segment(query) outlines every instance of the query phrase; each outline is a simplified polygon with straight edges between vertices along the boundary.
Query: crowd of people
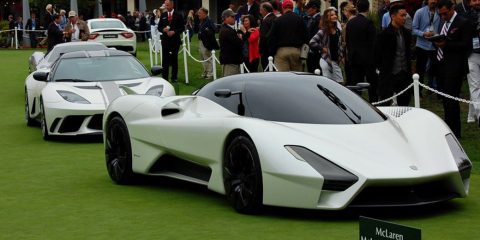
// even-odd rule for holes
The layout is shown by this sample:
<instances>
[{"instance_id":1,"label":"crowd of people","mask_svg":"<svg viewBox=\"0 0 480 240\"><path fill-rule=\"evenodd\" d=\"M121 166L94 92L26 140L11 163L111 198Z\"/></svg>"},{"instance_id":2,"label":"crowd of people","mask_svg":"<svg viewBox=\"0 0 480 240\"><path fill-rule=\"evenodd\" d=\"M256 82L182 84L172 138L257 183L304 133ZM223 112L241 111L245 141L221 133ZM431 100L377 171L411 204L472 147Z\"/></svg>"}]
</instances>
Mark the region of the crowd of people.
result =
<instances>
[{"instance_id":1,"label":"crowd of people","mask_svg":"<svg viewBox=\"0 0 480 240\"><path fill-rule=\"evenodd\" d=\"M222 12L222 23L219 36L220 59L224 76L241 73L240 67L246 67L249 72L263 71L267 65L269 56L273 56L275 65L278 71L314 71L320 69L322 75L345 85L355 85L360 82L370 82L369 97L370 102L386 100L408 88L412 81L412 74L418 72L421 82L453 97L459 97L463 79L468 79L471 100L476 103L480 102L480 44L479 40L480 22L480 0L467 0L457 5L451 0L426 0L420 8L413 9L402 0L385 0L385 7L379 10L381 28L377 29L369 14L371 10L369 0L357 0L340 3L340 12L334 7L328 7L320 14L321 1L311 0L305 4L303 0L291 1L264 0L262 1L248 0L246 4L238 8L235 13L234 5ZM460 105L458 101L445 97L441 97L444 109L446 122L457 137L461 137ZM467 122L480 122L480 104L471 104ZM395 98L399 106L409 106L413 92L411 88ZM392 105L393 101L383 101L382 105ZM200 41L206 43L202 32L199 36ZM240 27L236 27L235 22L240 21Z\"/></svg>"}]
</instances>

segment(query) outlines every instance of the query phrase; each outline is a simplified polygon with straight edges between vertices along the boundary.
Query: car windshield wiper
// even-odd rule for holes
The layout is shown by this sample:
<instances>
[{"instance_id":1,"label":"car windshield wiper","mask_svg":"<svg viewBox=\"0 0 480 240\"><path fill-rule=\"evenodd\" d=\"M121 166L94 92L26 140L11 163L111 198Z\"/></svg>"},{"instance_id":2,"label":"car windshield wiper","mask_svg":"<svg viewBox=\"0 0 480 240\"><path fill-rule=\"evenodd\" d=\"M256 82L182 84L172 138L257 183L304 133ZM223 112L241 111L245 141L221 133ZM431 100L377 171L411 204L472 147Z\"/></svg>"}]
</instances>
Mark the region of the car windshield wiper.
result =
<instances>
[{"instance_id":1,"label":"car windshield wiper","mask_svg":"<svg viewBox=\"0 0 480 240\"><path fill-rule=\"evenodd\" d=\"M332 92L328 89L324 87L319 84L317 84L317 86L327 98L339 108L347 117L350 121L355 124L359 124L361 121L361 116L354 112L349 106L345 104ZM355 116L356 120L353 118Z\"/></svg>"},{"instance_id":2,"label":"car windshield wiper","mask_svg":"<svg viewBox=\"0 0 480 240\"><path fill-rule=\"evenodd\" d=\"M55 82L91 82L90 80L76 79L56 79Z\"/></svg>"}]
</instances>

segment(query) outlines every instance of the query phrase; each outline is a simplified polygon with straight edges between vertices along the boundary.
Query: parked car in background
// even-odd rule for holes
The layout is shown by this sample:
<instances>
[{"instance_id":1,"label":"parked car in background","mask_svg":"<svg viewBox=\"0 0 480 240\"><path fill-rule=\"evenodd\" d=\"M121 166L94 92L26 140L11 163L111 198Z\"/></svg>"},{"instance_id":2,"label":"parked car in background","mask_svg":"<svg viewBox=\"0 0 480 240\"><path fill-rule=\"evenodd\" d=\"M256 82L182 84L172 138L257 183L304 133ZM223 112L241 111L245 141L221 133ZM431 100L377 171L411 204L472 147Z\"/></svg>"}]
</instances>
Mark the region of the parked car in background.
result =
<instances>
[{"instance_id":1,"label":"parked car in background","mask_svg":"<svg viewBox=\"0 0 480 240\"><path fill-rule=\"evenodd\" d=\"M40 122L43 138L47 140L55 135L72 136L81 135L102 134L102 119L104 111L110 102L120 96L130 94L142 94L158 96L169 96L176 95L173 86L168 82L158 77L152 77L143 65L132 55L122 51L109 49L98 51L81 51L63 54L50 69L41 69L29 75L25 83L25 117L28 126L34 126L36 122ZM160 74L163 69L159 66L155 66L151 69L152 75Z\"/></svg>"},{"instance_id":2,"label":"parked car in background","mask_svg":"<svg viewBox=\"0 0 480 240\"><path fill-rule=\"evenodd\" d=\"M43 52L37 51L32 54L29 59L29 73L36 71L38 69L49 69L58 58L62 55L66 53L84 50L85 51L99 50L103 50L108 49L104 44L92 42L71 42L67 43L57 44L47 55Z\"/></svg>"},{"instance_id":3,"label":"parked car in background","mask_svg":"<svg viewBox=\"0 0 480 240\"><path fill-rule=\"evenodd\" d=\"M112 18L99 18L97 19L91 19L86 22L88 26L90 31L89 42L97 42L102 43L108 47L113 47L118 50L126 51L136 56L136 50L137 46L136 37L134 31L126 27L124 23L118 19Z\"/></svg>"}]
</instances>

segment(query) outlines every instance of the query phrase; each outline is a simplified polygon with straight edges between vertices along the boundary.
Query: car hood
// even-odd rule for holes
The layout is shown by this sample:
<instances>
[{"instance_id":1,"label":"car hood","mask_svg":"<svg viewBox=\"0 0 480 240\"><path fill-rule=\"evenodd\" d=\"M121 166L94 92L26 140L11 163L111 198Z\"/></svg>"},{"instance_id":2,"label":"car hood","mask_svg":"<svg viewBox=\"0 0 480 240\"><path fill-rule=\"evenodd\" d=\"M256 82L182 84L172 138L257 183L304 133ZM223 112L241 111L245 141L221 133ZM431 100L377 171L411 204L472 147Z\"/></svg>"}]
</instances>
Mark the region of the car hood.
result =
<instances>
[{"instance_id":1,"label":"car hood","mask_svg":"<svg viewBox=\"0 0 480 240\"><path fill-rule=\"evenodd\" d=\"M279 144L284 145L292 145L303 146L350 171L374 179L399 179L441 175L458 170L453 160L452 155L445 138L446 134L450 133L441 120L429 121L421 121L422 113L413 111L409 114L406 114L400 118L391 117L384 122L367 124L353 125L302 124L292 123L275 123L287 133L288 138L283 138ZM415 120L417 124L410 124Z\"/></svg>"},{"instance_id":2,"label":"car hood","mask_svg":"<svg viewBox=\"0 0 480 240\"><path fill-rule=\"evenodd\" d=\"M103 104L107 105L120 96L132 94L144 94L151 88L155 86L162 85L164 89L162 96L167 96L174 95L174 91L172 86L169 83L162 79L157 77L148 77L139 79L115 81L93 82L54 82L49 84L43 91L59 91L59 90L72 92L77 94L89 101L92 104Z\"/></svg>"}]
</instances>

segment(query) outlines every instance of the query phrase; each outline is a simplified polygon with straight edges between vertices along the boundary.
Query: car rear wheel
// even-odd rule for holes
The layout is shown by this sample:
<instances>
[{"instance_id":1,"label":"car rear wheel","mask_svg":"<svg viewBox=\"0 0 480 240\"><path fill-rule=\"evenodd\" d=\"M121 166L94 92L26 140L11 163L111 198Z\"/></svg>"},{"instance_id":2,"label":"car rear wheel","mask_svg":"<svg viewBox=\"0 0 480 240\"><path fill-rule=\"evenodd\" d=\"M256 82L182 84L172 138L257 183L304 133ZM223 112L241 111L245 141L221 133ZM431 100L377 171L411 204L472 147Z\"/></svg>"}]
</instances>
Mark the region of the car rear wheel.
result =
<instances>
[{"instance_id":1,"label":"car rear wheel","mask_svg":"<svg viewBox=\"0 0 480 240\"><path fill-rule=\"evenodd\" d=\"M134 174L132 170L132 155L131 144L129 135L127 127L124 121L120 116L116 116L111 119L108 123L106 131L106 138L105 149L107 170L111 179L118 184L128 184L133 182L134 178Z\"/></svg>"},{"instance_id":2,"label":"car rear wheel","mask_svg":"<svg viewBox=\"0 0 480 240\"><path fill-rule=\"evenodd\" d=\"M25 118L27 126L33 126L37 123L36 122L33 118L30 117L30 111L28 95L27 90L25 90Z\"/></svg>"},{"instance_id":3,"label":"car rear wheel","mask_svg":"<svg viewBox=\"0 0 480 240\"><path fill-rule=\"evenodd\" d=\"M44 107L43 100L40 100L41 119L40 124L41 122L41 126L42 136L44 140L50 140L51 138L51 137L48 131L48 126L46 120L45 110Z\"/></svg>"},{"instance_id":4,"label":"car rear wheel","mask_svg":"<svg viewBox=\"0 0 480 240\"><path fill-rule=\"evenodd\" d=\"M236 136L230 143L225 151L223 171L224 184L227 195L235 210L241 213L250 214L258 213L262 205L263 194L261 168L257 151L252 140L245 136Z\"/></svg>"}]
</instances>

